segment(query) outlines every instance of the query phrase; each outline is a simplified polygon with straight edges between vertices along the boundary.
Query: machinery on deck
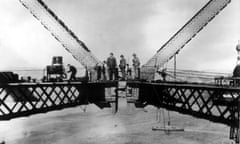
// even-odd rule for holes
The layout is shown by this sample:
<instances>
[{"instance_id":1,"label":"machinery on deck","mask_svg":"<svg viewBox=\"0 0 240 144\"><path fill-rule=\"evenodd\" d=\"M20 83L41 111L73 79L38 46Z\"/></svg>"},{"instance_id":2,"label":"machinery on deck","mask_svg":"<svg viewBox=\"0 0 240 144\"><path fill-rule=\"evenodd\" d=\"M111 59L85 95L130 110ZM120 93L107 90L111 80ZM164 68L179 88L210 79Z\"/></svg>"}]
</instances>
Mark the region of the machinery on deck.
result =
<instances>
[{"instance_id":1,"label":"machinery on deck","mask_svg":"<svg viewBox=\"0 0 240 144\"><path fill-rule=\"evenodd\" d=\"M237 45L236 46L236 50L238 55L237 58L237 63L233 71L232 76L228 77L230 76L226 77L222 76L218 77L215 77L215 84L220 86L227 85L225 86L239 87L240 85L240 40L239 40Z\"/></svg>"},{"instance_id":2,"label":"machinery on deck","mask_svg":"<svg viewBox=\"0 0 240 144\"><path fill-rule=\"evenodd\" d=\"M67 78L67 76L65 72L65 69L63 63L63 57L59 56L54 56L52 59L52 64L47 66L46 69L46 77L45 75L43 81L63 81L64 78Z\"/></svg>"}]
</instances>

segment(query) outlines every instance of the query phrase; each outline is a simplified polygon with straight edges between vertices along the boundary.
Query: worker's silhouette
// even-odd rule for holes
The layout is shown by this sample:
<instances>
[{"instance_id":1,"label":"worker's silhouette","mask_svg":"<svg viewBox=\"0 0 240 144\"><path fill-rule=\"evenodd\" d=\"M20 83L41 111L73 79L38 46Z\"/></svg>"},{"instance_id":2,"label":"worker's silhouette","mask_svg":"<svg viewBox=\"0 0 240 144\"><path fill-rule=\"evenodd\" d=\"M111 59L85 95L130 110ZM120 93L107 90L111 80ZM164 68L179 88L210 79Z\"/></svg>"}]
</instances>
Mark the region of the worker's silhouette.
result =
<instances>
[{"instance_id":1,"label":"worker's silhouette","mask_svg":"<svg viewBox=\"0 0 240 144\"><path fill-rule=\"evenodd\" d=\"M109 72L108 76L109 74L109 80L115 80L117 78L116 73L116 68L117 64L116 59L113 54L114 53L110 53L110 55L107 60L108 74Z\"/></svg>"},{"instance_id":2,"label":"worker's silhouette","mask_svg":"<svg viewBox=\"0 0 240 144\"><path fill-rule=\"evenodd\" d=\"M140 61L136 54L134 52L132 62L133 64L131 65L133 65L134 79L139 79L140 77Z\"/></svg>"},{"instance_id":3,"label":"worker's silhouette","mask_svg":"<svg viewBox=\"0 0 240 144\"><path fill-rule=\"evenodd\" d=\"M76 67L75 67L72 65L68 64L69 70L66 72L71 73L69 80L76 80L76 75L77 71Z\"/></svg>"}]
</instances>

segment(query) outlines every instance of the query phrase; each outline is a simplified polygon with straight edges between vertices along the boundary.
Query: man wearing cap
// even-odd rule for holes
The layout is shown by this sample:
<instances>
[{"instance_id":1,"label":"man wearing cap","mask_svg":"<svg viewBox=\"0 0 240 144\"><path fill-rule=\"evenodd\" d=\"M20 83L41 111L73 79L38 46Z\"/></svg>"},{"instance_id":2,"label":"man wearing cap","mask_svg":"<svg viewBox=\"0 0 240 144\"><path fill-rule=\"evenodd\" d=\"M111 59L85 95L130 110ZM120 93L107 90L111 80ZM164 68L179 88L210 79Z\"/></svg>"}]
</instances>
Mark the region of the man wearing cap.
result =
<instances>
[{"instance_id":1,"label":"man wearing cap","mask_svg":"<svg viewBox=\"0 0 240 144\"><path fill-rule=\"evenodd\" d=\"M132 62L133 65L134 79L138 79L140 76L140 61L136 54L134 52Z\"/></svg>"},{"instance_id":2,"label":"man wearing cap","mask_svg":"<svg viewBox=\"0 0 240 144\"><path fill-rule=\"evenodd\" d=\"M69 70L66 72L71 73L69 80L76 80L76 75L77 71L76 67L72 66L74 65L68 64Z\"/></svg>"},{"instance_id":3,"label":"man wearing cap","mask_svg":"<svg viewBox=\"0 0 240 144\"><path fill-rule=\"evenodd\" d=\"M107 79L106 74L106 61L104 59L102 66L101 71L102 69L103 80L106 80Z\"/></svg>"},{"instance_id":4,"label":"man wearing cap","mask_svg":"<svg viewBox=\"0 0 240 144\"><path fill-rule=\"evenodd\" d=\"M122 80L125 80L125 77L126 73L125 75L126 64L126 60L122 54L120 57L120 62L119 66L122 76Z\"/></svg>"},{"instance_id":5,"label":"man wearing cap","mask_svg":"<svg viewBox=\"0 0 240 144\"><path fill-rule=\"evenodd\" d=\"M113 54L114 53L110 53L110 55L107 59L107 64L109 76L109 80L115 80L116 78L116 77L115 73L117 64L116 59Z\"/></svg>"}]
</instances>

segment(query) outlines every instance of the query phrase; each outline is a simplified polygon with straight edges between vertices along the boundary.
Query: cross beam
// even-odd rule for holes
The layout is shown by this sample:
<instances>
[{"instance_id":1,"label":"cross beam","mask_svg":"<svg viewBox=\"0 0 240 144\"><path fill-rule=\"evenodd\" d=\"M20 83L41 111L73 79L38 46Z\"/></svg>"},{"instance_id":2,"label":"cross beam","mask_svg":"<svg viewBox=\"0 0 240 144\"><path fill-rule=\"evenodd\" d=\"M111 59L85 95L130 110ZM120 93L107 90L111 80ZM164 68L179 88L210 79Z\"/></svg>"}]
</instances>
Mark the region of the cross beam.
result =
<instances>
[{"instance_id":1,"label":"cross beam","mask_svg":"<svg viewBox=\"0 0 240 144\"><path fill-rule=\"evenodd\" d=\"M65 82L60 82L56 83L12 83L0 85L0 120L8 120L14 118L32 115L33 114L42 113L54 110L58 110L69 107L73 107L93 103L100 107L100 108L109 107L111 102L114 102L114 100L107 99L105 94L107 89L117 86L117 82L106 82L92 83L70 82L71 83Z\"/></svg>"},{"instance_id":2,"label":"cross beam","mask_svg":"<svg viewBox=\"0 0 240 144\"><path fill-rule=\"evenodd\" d=\"M230 139L234 139L239 144L239 131L240 101L239 103L240 90L239 88L227 87L213 85L188 83L177 83L163 82L157 83L127 82L129 89L134 89L138 94L135 98L135 102L136 106L140 106L153 105L157 107L160 107L179 112L183 114L187 114L199 118L201 118L215 122L225 124L231 127L230 130Z\"/></svg>"}]
</instances>

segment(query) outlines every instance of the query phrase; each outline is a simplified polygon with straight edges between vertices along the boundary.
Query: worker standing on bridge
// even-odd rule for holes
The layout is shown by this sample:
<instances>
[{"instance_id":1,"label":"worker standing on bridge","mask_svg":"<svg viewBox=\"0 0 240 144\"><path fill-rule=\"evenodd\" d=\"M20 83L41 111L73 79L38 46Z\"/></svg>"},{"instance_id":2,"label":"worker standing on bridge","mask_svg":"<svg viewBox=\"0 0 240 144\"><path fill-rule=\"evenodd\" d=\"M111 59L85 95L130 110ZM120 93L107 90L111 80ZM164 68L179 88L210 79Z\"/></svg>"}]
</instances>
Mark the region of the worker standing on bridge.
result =
<instances>
[{"instance_id":1,"label":"worker standing on bridge","mask_svg":"<svg viewBox=\"0 0 240 144\"><path fill-rule=\"evenodd\" d=\"M102 67L101 71L102 69L103 80L104 80L108 79L106 77L106 61L103 61Z\"/></svg>"},{"instance_id":2,"label":"worker standing on bridge","mask_svg":"<svg viewBox=\"0 0 240 144\"><path fill-rule=\"evenodd\" d=\"M95 69L97 73L97 79L98 81L102 79L101 78L102 68L100 63L97 63L95 67Z\"/></svg>"},{"instance_id":3,"label":"worker standing on bridge","mask_svg":"<svg viewBox=\"0 0 240 144\"><path fill-rule=\"evenodd\" d=\"M126 74L126 60L122 54L120 57L120 62L119 67L121 72L122 78L122 80L125 80Z\"/></svg>"},{"instance_id":4,"label":"worker standing on bridge","mask_svg":"<svg viewBox=\"0 0 240 144\"><path fill-rule=\"evenodd\" d=\"M133 62L132 66L133 64L134 79L139 79L140 77L140 61L136 54L134 53L133 52L133 57L132 64Z\"/></svg>"},{"instance_id":5,"label":"worker standing on bridge","mask_svg":"<svg viewBox=\"0 0 240 144\"><path fill-rule=\"evenodd\" d=\"M68 66L69 70L66 72L71 73L69 80L76 80L76 75L77 71L76 67L70 64L68 64Z\"/></svg>"},{"instance_id":6,"label":"worker standing on bridge","mask_svg":"<svg viewBox=\"0 0 240 144\"><path fill-rule=\"evenodd\" d=\"M107 64L109 77L109 80L115 80L116 78L116 68L117 64L116 59L113 54L114 53L110 53L110 55L107 60Z\"/></svg>"}]
</instances>

